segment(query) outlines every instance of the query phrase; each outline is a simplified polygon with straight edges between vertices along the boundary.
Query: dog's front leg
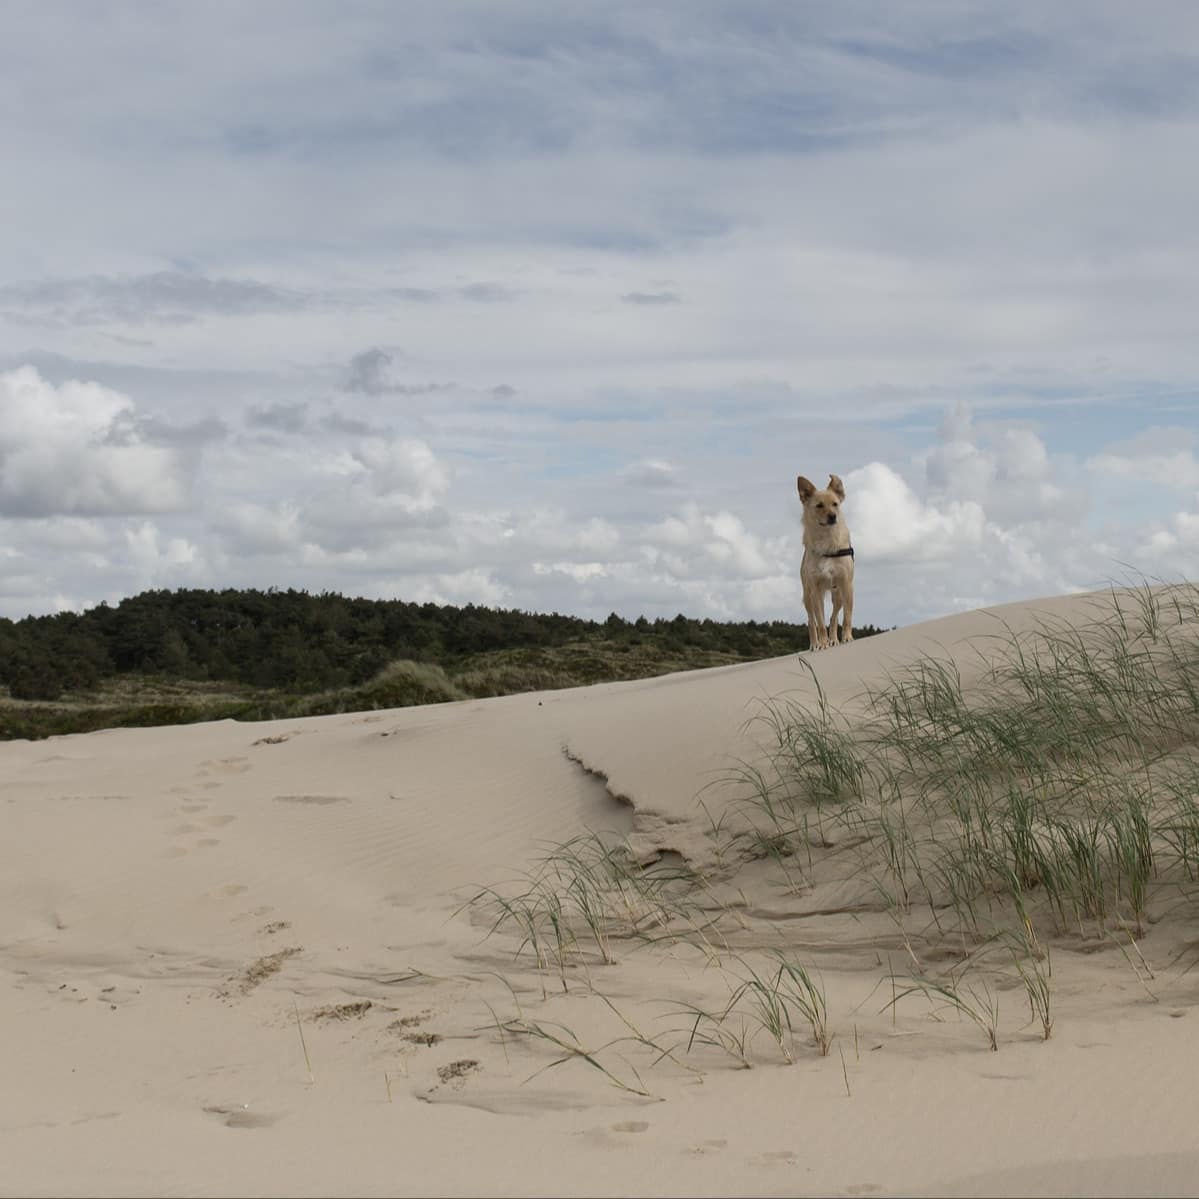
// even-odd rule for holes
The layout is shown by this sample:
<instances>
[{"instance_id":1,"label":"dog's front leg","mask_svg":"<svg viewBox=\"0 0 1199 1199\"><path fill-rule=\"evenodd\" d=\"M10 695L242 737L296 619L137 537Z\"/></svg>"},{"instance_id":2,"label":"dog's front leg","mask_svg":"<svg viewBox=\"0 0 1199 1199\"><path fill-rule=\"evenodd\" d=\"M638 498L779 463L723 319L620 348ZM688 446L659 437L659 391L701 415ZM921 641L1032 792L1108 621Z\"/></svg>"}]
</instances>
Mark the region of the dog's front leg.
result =
<instances>
[{"instance_id":1,"label":"dog's front leg","mask_svg":"<svg viewBox=\"0 0 1199 1199\"><path fill-rule=\"evenodd\" d=\"M823 603L823 597L805 592L804 600L808 618L809 646L810 653L824 648Z\"/></svg>"},{"instance_id":2,"label":"dog's front leg","mask_svg":"<svg viewBox=\"0 0 1199 1199\"><path fill-rule=\"evenodd\" d=\"M812 653L826 648L826 635L824 626L822 622L822 614L814 608L809 608L808 616L809 648Z\"/></svg>"},{"instance_id":3,"label":"dog's front leg","mask_svg":"<svg viewBox=\"0 0 1199 1199\"><path fill-rule=\"evenodd\" d=\"M845 643L852 642L853 638L852 628L853 608L853 594L852 585L845 591L842 642Z\"/></svg>"}]
</instances>

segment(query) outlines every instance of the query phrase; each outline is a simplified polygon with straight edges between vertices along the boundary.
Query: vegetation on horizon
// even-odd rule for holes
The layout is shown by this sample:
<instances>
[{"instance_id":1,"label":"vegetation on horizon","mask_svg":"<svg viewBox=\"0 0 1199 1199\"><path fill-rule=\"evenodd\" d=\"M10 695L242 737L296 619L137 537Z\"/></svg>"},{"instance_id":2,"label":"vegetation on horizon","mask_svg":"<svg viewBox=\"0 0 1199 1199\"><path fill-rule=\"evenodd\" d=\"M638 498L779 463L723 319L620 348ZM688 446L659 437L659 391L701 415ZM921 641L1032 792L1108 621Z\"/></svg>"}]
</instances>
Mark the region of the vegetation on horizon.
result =
<instances>
[{"instance_id":1,"label":"vegetation on horizon","mask_svg":"<svg viewBox=\"0 0 1199 1199\"><path fill-rule=\"evenodd\" d=\"M0 740L128 725L157 725L226 718L260 720L405 706L625 680L784 655L807 649L807 625L776 621L721 622L686 618L626 620L613 612L603 623L554 613L349 598L330 592L230 590L157 590L81 612L0 621ZM857 636L881 632L867 625Z\"/></svg>"}]
</instances>

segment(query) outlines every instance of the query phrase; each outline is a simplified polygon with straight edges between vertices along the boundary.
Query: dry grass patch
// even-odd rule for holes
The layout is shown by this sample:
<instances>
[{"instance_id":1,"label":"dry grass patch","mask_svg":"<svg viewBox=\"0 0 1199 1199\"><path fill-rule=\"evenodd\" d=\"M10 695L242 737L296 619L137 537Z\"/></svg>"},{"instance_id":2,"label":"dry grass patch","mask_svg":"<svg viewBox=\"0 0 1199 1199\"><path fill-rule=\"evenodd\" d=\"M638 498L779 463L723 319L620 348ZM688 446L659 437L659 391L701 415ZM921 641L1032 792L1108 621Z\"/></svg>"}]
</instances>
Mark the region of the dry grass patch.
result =
<instances>
[{"instance_id":1,"label":"dry grass patch","mask_svg":"<svg viewBox=\"0 0 1199 1199\"><path fill-rule=\"evenodd\" d=\"M295 946L286 948L275 953L261 957L249 967L238 979L239 988L242 994L247 994L273 975L280 971L285 961L303 952L302 947Z\"/></svg>"},{"instance_id":2,"label":"dry grass patch","mask_svg":"<svg viewBox=\"0 0 1199 1199\"><path fill-rule=\"evenodd\" d=\"M471 1074L477 1072L482 1068L480 1062L474 1059L459 1059L438 1068L437 1073L442 1083L448 1083L465 1078Z\"/></svg>"},{"instance_id":3,"label":"dry grass patch","mask_svg":"<svg viewBox=\"0 0 1199 1199\"><path fill-rule=\"evenodd\" d=\"M371 1000L361 1000L353 1002L324 1006L313 1011L310 1017L313 1021L326 1020L333 1020L342 1021L362 1017L373 1005Z\"/></svg>"}]
</instances>

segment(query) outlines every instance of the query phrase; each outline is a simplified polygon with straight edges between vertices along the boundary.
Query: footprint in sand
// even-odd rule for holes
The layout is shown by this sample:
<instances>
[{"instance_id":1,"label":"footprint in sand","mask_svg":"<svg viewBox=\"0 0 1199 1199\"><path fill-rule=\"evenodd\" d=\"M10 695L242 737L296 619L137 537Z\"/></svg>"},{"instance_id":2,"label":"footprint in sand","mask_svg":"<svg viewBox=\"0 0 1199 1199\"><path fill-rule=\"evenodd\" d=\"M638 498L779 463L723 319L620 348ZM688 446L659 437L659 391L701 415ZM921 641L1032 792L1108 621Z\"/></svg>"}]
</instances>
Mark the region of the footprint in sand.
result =
<instances>
[{"instance_id":1,"label":"footprint in sand","mask_svg":"<svg viewBox=\"0 0 1199 1199\"><path fill-rule=\"evenodd\" d=\"M69 1121L70 1126L76 1126L95 1121L118 1118L124 1113L116 1111L104 1111L85 1114L78 1118Z\"/></svg>"},{"instance_id":2,"label":"footprint in sand","mask_svg":"<svg viewBox=\"0 0 1199 1199\"><path fill-rule=\"evenodd\" d=\"M277 802L322 806L350 802L349 797L341 796L317 795L277 795L272 798Z\"/></svg>"},{"instance_id":3,"label":"footprint in sand","mask_svg":"<svg viewBox=\"0 0 1199 1199\"><path fill-rule=\"evenodd\" d=\"M482 1068L481 1063L474 1059L459 1059L437 1068L437 1074L441 1085L447 1085L459 1091L465 1086L466 1079L471 1075L478 1073Z\"/></svg>"},{"instance_id":4,"label":"footprint in sand","mask_svg":"<svg viewBox=\"0 0 1199 1199\"><path fill-rule=\"evenodd\" d=\"M172 833L178 837L192 836L210 829L226 825L236 818L232 815L215 815L204 818L202 824L186 822L175 826ZM199 837L190 848L197 849L215 848L221 844L219 839L212 837ZM170 858L178 858L186 855L189 848L175 844L163 852L163 856ZM207 805L200 805L201 809Z\"/></svg>"},{"instance_id":5,"label":"footprint in sand","mask_svg":"<svg viewBox=\"0 0 1199 1199\"><path fill-rule=\"evenodd\" d=\"M769 1151L759 1154L756 1159L756 1164L772 1166L795 1164L797 1159L794 1151L784 1150L782 1151Z\"/></svg>"},{"instance_id":6,"label":"footprint in sand","mask_svg":"<svg viewBox=\"0 0 1199 1199\"><path fill-rule=\"evenodd\" d=\"M247 758L241 757L232 757L216 760L206 760L200 763L197 773L197 777L205 777L211 775L234 775L244 773L252 768Z\"/></svg>"},{"instance_id":7,"label":"footprint in sand","mask_svg":"<svg viewBox=\"0 0 1199 1199\"><path fill-rule=\"evenodd\" d=\"M457 1059L437 1068L436 1072L438 1081L429 1086L413 1091L416 1098L426 1103L444 1102L473 1104L462 1094L468 1079L482 1070L482 1064L475 1059ZM487 1100L481 1105L486 1106Z\"/></svg>"},{"instance_id":8,"label":"footprint in sand","mask_svg":"<svg viewBox=\"0 0 1199 1199\"><path fill-rule=\"evenodd\" d=\"M230 898L235 897L246 892L248 888L244 885L238 884L227 884L208 892L209 896L213 898Z\"/></svg>"},{"instance_id":9,"label":"footprint in sand","mask_svg":"<svg viewBox=\"0 0 1199 1199\"><path fill-rule=\"evenodd\" d=\"M205 1113L218 1117L226 1127L238 1129L268 1127L277 1122L281 1117L276 1114L251 1111L248 1105L209 1105L202 1108Z\"/></svg>"},{"instance_id":10,"label":"footprint in sand","mask_svg":"<svg viewBox=\"0 0 1199 1199\"><path fill-rule=\"evenodd\" d=\"M99 1001L108 1005L111 1010L116 1010L118 1005L123 1005L130 1002L142 993L140 989L124 983L120 984L113 983L100 989L94 997Z\"/></svg>"},{"instance_id":11,"label":"footprint in sand","mask_svg":"<svg viewBox=\"0 0 1199 1199\"><path fill-rule=\"evenodd\" d=\"M260 920L274 912L275 908L271 905L261 905L253 909L243 910L230 918L230 924L240 924L252 920ZM290 928L290 922L280 922L283 928ZM267 930L260 929L257 931L262 932Z\"/></svg>"}]
</instances>

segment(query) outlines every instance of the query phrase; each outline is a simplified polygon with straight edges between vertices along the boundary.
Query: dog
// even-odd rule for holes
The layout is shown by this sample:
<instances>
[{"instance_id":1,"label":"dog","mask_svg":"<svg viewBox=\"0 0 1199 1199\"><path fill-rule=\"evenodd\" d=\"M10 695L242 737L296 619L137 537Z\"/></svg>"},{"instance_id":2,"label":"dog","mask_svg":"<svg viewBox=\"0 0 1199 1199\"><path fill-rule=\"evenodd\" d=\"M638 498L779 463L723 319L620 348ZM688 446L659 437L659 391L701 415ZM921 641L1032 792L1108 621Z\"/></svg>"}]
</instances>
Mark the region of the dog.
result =
<instances>
[{"instance_id":1,"label":"dog","mask_svg":"<svg viewBox=\"0 0 1199 1199\"><path fill-rule=\"evenodd\" d=\"M830 475L828 487L820 491L804 476L797 477L797 489L803 505L803 553L800 572L809 631L810 650L814 651L853 641L852 628L854 590L854 554L849 531L840 509L846 494L841 479L836 475ZM825 593L831 593L832 605L831 619L827 627L823 623ZM838 638L838 615L843 612L842 629Z\"/></svg>"}]
</instances>

